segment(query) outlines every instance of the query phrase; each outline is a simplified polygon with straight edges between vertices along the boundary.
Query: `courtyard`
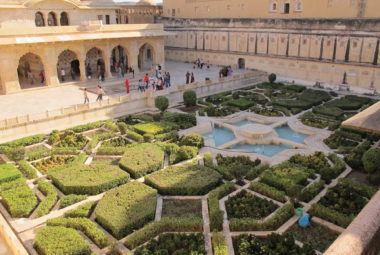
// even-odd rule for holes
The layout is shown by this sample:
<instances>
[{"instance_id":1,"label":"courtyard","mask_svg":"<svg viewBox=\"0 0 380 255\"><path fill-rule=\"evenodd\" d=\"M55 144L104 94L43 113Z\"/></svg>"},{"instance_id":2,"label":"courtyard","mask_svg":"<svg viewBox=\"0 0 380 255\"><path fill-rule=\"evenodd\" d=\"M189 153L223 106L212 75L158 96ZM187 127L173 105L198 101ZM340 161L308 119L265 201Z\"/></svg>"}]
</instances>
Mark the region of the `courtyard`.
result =
<instances>
[{"instance_id":1,"label":"courtyard","mask_svg":"<svg viewBox=\"0 0 380 255\"><path fill-rule=\"evenodd\" d=\"M189 85L184 103L176 104L160 113L156 107L147 111L108 120L94 122L61 130L52 130L47 134L36 135L0 144L0 186L1 198L0 211L30 254L54 255L59 246L64 254L154 254L158 250L170 255L179 250L186 254L250 254L255 250L265 249L275 253L279 249L294 250L296 254L322 254L344 231L376 193L379 187L377 169L369 173L363 155L379 151L379 135L353 131L340 125L343 121L377 102L378 98L310 88L301 85L262 81L199 98ZM173 86L182 86L186 70L192 71L192 64L169 63L164 66L169 70L172 66ZM306 230L298 226L297 221L303 213L313 214L311 227ZM218 77L218 66L208 70L196 70L200 79ZM82 94L78 87L74 87L79 101Z\"/></svg>"}]
</instances>

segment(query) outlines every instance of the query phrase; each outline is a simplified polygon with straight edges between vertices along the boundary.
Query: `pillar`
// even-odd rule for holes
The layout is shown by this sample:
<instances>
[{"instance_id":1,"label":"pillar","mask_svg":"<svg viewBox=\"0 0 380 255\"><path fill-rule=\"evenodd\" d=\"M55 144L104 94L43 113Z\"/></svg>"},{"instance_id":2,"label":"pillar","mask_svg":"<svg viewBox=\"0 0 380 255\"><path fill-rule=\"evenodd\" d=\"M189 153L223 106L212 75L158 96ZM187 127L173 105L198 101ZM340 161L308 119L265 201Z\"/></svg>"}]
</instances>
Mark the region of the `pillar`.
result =
<instances>
[{"instance_id":1,"label":"pillar","mask_svg":"<svg viewBox=\"0 0 380 255\"><path fill-rule=\"evenodd\" d=\"M40 56L43 61L44 70L45 78L45 82L46 86L57 86L60 84L58 74L57 67L58 57L56 54L54 47L46 47L44 56Z\"/></svg>"},{"instance_id":2,"label":"pillar","mask_svg":"<svg viewBox=\"0 0 380 255\"><path fill-rule=\"evenodd\" d=\"M128 51L130 55L127 57L129 57L128 62L129 60L129 65L135 70L135 74L140 72L138 65L138 58L139 50L136 42L131 42L128 48Z\"/></svg>"},{"instance_id":3,"label":"pillar","mask_svg":"<svg viewBox=\"0 0 380 255\"><path fill-rule=\"evenodd\" d=\"M21 88L20 86L17 72L18 64L19 59L16 59L15 54L11 51L10 51L6 53L6 56L1 56L0 61L0 65L1 77L2 87L3 87L1 92L5 94L18 91L22 89Z\"/></svg>"},{"instance_id":4,"label":"pillar","mask_svg":"<svg viewBox=\"0 0 380 255\"><path fill-rule=\"evenodd\" d=\"M80 66L80 81L86 81L87 79L85 70L86 70L85 64L86 58L86 53L83 51L81 51L81 53L78 60L79 60Z\"/></svg>"}]
</instances>

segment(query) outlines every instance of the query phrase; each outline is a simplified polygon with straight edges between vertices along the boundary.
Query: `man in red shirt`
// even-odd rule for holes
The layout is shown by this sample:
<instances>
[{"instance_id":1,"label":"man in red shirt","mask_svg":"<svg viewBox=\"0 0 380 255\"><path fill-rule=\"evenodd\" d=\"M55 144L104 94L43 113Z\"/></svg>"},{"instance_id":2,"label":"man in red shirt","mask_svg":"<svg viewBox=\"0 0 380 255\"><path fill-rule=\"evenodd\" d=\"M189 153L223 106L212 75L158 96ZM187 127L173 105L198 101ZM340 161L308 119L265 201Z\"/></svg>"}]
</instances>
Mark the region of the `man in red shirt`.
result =
<instances>
[{"instance_id":1,"label":"man in red shirt","mask_svg":"<svg viewBox=\"0 0 380 255\"><path fill-rule=\"evenodd\" d=\"M149 77L147 73L146 74L144 78L144 81L146 84L145 88L147 89L149 86Z\"/></svg>"},{"instance_id":2,"label":"man in red shirt","mask_svg":"<svg viewBox=\"0 0 380 255\"><path fill-rule=\"evenodd\" d=\"M125 80L126 93L129 94L130 90L130 85L129 87L130 84L128 78Z\"/></svg>"}]
</instances>

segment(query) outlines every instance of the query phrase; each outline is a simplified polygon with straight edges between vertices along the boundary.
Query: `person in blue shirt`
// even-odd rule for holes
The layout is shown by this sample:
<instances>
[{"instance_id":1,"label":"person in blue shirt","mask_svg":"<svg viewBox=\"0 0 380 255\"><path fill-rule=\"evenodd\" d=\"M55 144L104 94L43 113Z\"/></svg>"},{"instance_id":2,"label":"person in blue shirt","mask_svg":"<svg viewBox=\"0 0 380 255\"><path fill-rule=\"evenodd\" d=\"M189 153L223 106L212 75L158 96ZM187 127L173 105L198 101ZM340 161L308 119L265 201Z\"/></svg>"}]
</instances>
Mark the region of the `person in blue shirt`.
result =
<instances>
[{"instance_id":1,"label":"person in blue shirt","mask_svg":"<svg viewBox=\"0 0 380 255\"><path fill-rule=\"evenodd\" d=\"M306 214L304 215L299 219L298 224L300 226L305 228L310 226L312 217L310 214Z\"/></svg>"}]
</instances>

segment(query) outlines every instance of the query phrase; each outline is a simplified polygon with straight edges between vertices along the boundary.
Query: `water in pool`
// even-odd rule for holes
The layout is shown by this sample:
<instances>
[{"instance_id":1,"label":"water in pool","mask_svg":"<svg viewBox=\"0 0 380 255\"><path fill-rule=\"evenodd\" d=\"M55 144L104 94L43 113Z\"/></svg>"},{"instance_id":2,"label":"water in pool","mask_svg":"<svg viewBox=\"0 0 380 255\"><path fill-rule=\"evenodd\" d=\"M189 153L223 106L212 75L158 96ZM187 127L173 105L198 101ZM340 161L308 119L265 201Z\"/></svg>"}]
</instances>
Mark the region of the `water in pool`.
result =
<instances>
[{"instance_id":1,"label":"water in pool","mask_svg":"<svg viewBox=\"0 0 380 255\"><path fill-rule=\"evenodd\" d=\"M236 145L232 147L232 149L239 150L243 150L260 154L269 157L271 157L287 149L291 149L292 147L288 145L284 144L259 144L255 145L247 144L243 144L241 145Z\"/></svg>"},{"instance_id":2,"label":"water in pool","mask_svg":"<svg viewBox=\"0 0 380 255\"><path fill-rule=\"evenodd\" d=\"M230 129L224 128L222 128L215 126L212 132L204 134L204 137L210 138L214 139L215 143L215 146L218 147L222 145L235 139L235 137L233 133Z\"/></svg>"},{"instance_id":3,"label":"water in pool","mask_svg":"<svg viewBox=\"0 0 380 255\"><path fill-rule=\"evenodd\" d=\"M238 127L248 124L263 124L255 121L248 120L244 120L233 124L231 124Z\"/></svg>"},{"instance_id":4,"label":"water in pool","mask_svg":"<svg viewBox=\"0 0 380 255\"><path fill-rule=\"evenodd\" d=\"M288 125L287 125L275 128L275 130L278 133L279 137L284 139L292 141L297 143L304 144L304 139L309 136L308 135L301 133L296 132L291 129Z\"/></svg>"}]
</instances>

